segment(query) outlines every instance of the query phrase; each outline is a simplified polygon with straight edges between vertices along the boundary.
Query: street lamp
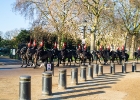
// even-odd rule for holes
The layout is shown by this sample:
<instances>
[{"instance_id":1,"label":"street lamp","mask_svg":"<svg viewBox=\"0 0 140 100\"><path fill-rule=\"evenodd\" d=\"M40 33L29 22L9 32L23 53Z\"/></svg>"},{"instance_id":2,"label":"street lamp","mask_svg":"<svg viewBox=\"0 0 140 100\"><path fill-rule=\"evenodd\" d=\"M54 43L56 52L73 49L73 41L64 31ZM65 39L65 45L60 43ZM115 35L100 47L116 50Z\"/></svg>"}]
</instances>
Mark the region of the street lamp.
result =
<instances>
[{"instance_id":1,"label":"street lamp","mask_svg":"<svg viewBox=\"0 0 140 100\"><path fill-rule=\"evenodd\" d=\"M87 21L85 19L83 22L83 32L82 45L83 45L82 48L84 50L85 41L85 37L86 25Z\"/></svg>"}]
</instances>

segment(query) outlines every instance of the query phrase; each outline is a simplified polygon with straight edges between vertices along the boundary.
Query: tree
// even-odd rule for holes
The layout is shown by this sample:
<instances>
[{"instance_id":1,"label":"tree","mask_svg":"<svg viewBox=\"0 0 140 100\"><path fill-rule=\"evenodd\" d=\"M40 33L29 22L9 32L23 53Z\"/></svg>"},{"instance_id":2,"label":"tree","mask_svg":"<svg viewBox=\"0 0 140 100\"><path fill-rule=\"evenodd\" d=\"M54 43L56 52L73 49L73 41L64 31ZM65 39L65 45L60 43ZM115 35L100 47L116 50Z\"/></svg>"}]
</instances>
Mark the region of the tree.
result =
<instances>
[{"instance_id":1,"label":"tree","mask_svg":"<svg viewBox=\"0 0 140 100\"><path fill-rule=\"evenodd\" d=\"M91 19L92 22L91 29L92 27L91 32L91 40L90 47L90 51L93 51L95 48L95 43L96 37L95 39L95 34L97 34L97 32L99 24L100 19L102 12L106 5L108 0L102 0L104 1L100 0L91 0L93 1L89 0L83 0L83 3L87 12L88 12L88 15L93 15L91 17L92 21ZM92 19L93 16L94 19Z\"/></svg>"},{"instance_id":2,"label":"tree","mask_svg":"<svg viewBox=\"0 0 140 100\"><path fill-rule=\"evenodd\" d=\"M117 0L117 3L120 3L117 5L121 5L117 7L119 8L117 8L118 10L119 17L121 18L122 24L121 26L123 31L126 31L127 35L126 33L126 38L124 39L127 39L127 36L130 35L132 36L132 39L130 53L130 58L134 57L133 56L133 53L136 47L135 48L136 42L136 35L137 37L140 32L140 12L139 5L133 5L133 3L124 1L122 0ZM137 1L139 0L135 0Z\"/></svg>"},{"instance_id":3,"label":"tree","mask_svg":"<svg viewBox=\"0 0 140 100\"><path fill-rule=\"evenodd\" d=\"M59 44L61 42L62 34L64 34L68 31L70 31L66 29L74 29L76 28L71 28L73 25L72 21L74 22L73 20L78 13L77 10L75 10L77 6L75 6L75 0L40 0L42 1L38 0L17 0L14 5L15 10L18 11L27 18L28 17L32 19L33 21L33 23L34 27L37 23L37 25L41 25L44 29L47 28L47 30L48 30L52 32L57 32L58 36L58 40ZM33 19L35 15L36 13L36 19Z\"/></svg>"},{"instance_id":4,"label":"tree","mask_svg":"<svg viewBox=\"0 0 140 100\"><path fill-rule=\"evenodd\" d=\"M17 44L26 43L30 41L30 31L28 30L21 30L17 37L16 38L16 42Z\"/></svg>"}]
</instances>

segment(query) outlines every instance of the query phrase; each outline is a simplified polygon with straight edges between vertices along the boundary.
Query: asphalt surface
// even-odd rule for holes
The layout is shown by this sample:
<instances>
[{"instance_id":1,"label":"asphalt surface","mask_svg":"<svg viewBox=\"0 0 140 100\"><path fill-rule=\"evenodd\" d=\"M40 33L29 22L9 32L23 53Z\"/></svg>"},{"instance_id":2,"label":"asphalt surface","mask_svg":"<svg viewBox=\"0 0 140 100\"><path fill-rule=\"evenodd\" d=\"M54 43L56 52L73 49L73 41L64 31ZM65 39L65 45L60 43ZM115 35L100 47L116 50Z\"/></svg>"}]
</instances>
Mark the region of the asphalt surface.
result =
<instances>
[{"instance_id":1,"label":"asphalt surface","mask_svg":"<svg viewBox=\"0 0 140 100\"><path fill-rule=\"evenodd\" d=\"M8 57L2 56L0 56L0 65L20 65L22 62L21 61L16 59L12 59Z\"/></svg>"}]
</instances>

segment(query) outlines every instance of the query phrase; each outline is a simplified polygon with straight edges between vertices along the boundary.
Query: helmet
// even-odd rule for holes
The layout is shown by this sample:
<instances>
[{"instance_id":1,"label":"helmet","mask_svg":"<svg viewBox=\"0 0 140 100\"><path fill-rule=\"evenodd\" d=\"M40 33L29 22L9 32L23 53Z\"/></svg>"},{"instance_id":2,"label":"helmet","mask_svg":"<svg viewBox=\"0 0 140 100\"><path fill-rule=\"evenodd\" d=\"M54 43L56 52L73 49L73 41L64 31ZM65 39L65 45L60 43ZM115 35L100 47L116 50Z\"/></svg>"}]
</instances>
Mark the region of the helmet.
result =
<instances>
[{"instance_id":1,"label":"helmet","mask_svg":"<svg viewBox=\"0 0 140 100\"><path fill-rule=\"evenodd\" d=\"M28 46L29 47L31 47L31 43L29 41Z\"/></svg>"},{"instance_id":2,"label":"helmet","mask_svg":"<svg viewBox=\"0 0 140 100\"><path fill-rule=\"evenodd\" d=\"M66 47L66 43L64 41L63 46L64 49Z\"/></svg>"},{"instance_id":3,"label":"helmet","mask_svg":"<svg viewBox=\"0 0 140 100\"><path fill-rule=\"evenodd\" d=\"M107 49L110 50L110 46L108 46Z\"/></svg>"},{"instance_id":4,"label":"helmet","mask_svg":"<svg viewBox=\"0 0 140 100\"><path fill-rule=\"evenodd\" d=\"M87 46L85 44L84 46L84 50L86 50Z\"/></svg>"},{"instance_id":5,"label":"helmet","mask_svg":"<svg viewBox=\"0 0 140 100\"><path fill-rule=\"evenodd\" d=\"M124 46L122 46L122 50L124 50Z\"/></svg>"},{"instance_id":6,"label":"helmet","mask_svg":"<svg viewBox=\"0 0 140 100\"><path fill-rule=\"evenodd\" d=\"M36 40L33 41L33 46L36 46Z\"/></svg>"},{"instance_id":7,"label":"helmet","mask_svg":"<svg viewBox=\"0 0 140 100\"><path fill-rule=\"evenodd\" d=\"M41 41L40 46L41 47L43 47L44 44L43 41Z\"/></svg>"},{"instance_id":8,"label":"helmet","mask_svg":"<svg viewBox=\"0 0 140 100\"><path fill-rule=\"evenodd\" d=\"M57 43L55 41L54 46L54 48L57 48Z\"/></svg>"},{"instance_id":9,"label":"helmet","mask_svg":"<svg viewBox=\"0 0 140 100\"><path fill-rule=\"evenodd\" d=\"M118 48L117 46L117 50L120 50L119 46Z\"/></svg>"},{"instance_id":10,"label":"helmet","mask_svg":"<svg viewBox=\"0 0 140 100\"><path fill-rule=\"evenodd\" d=\"M100 50L102 50L102 46L100 46Z\"/></svg>"}]
</instances>

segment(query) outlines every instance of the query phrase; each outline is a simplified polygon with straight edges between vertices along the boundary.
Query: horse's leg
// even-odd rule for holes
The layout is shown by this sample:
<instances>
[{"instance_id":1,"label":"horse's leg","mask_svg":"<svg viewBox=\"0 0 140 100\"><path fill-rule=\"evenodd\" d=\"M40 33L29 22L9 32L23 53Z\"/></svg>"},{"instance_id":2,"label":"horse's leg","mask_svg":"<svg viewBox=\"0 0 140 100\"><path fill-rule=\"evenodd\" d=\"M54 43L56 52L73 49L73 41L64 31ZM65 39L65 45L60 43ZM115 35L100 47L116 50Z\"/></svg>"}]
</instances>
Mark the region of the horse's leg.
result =
<instances>
[{"instance_id":1,"label":"horse's leg","mask_svg":"<svg viewBox=\"0 0 140 100\"><path fill-rule=\"evenodd\" d=\"M89 58L89 65L91 65L91 58Z\"/></svg>"},{"instance_id":2,"label":"horse's leg","mask_svg":"<svg viewBox=\"0 0 140 100\"><path fill-rule=\"evenodd\" d=\"M68 58L68 63L70 63L70 67L71 65L71 58ZM69 64L67 64L67 65L68 65Z\"/></svg>"},{"instance_id":3,"label":"horse's leg","mask_svg":"<svg viewBox=\"0 0 140 100\"><path fill-rule=\"evenodd\" d=\"M99 61L101 65L100 57L99 60Z\"/></svg>"},{"instance_id":4,"label":"horse's leg","mask_svg":"<svg viewBox=\"0 0 140 100\"><path fill-rule=\"evenodd\" d=\"M37 63L37 57L35 57L34 60L34 70L38 64Z\"/></svg>"},{"instance_id":5,"label":"horse's leg","mask_svg":"<svg viewBox=\"0 0 140 100\"><path fill-rule=\"evenodd\" d=\"M25 60L26 62L25 69L28 65L28 59L27 58Z\"/></svg>"},{"instance_id":6,"label":"horse's leg","mask_svg":"<svg viewBox=\"0 0 140 100\"><path fill-rule=\"evenodd\" d=\"M23 67L24 63L24 59L22 59L22 63L21 67Z\"/></svg>"},{"instance_id":7,"label":"horse's leg","mask_svg":"<svg viewBox=\"0 0 140 100\"><path fill-rule=\"evenodd\" d=\"M65 66L65 61L66 59L64 57L63 62L63 66Z\"/></svg>"},{"instance_id":8,"label":"horse's leg","mask_svg":"<svg viewBox=\"0 0 140 100\"><path fill-rule=\"evenodd\" d=\"M60 60L61 59L57 58L57 62L56 66L59 67L59 64Z\"/></svg>"}]
</instances>

